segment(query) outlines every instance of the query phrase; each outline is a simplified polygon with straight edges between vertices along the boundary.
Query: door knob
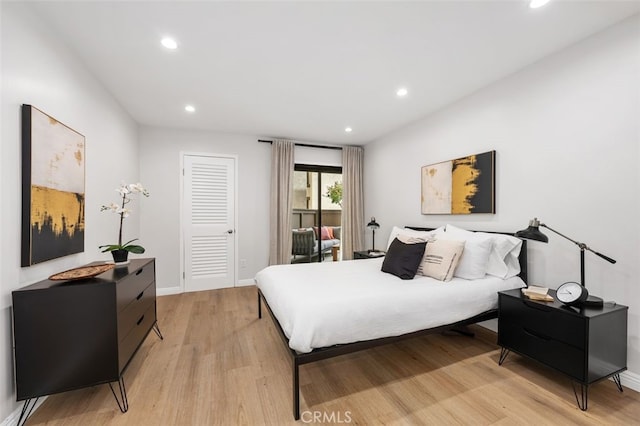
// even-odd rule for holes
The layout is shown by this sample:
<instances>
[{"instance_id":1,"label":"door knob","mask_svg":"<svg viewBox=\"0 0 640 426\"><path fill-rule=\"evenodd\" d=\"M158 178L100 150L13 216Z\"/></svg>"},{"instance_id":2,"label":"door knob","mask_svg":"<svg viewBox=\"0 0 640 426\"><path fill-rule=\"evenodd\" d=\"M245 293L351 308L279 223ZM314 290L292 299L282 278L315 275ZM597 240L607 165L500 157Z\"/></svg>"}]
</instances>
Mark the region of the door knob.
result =
<instances>
[{"instance_id":1,"label":"door knob","mask_svg":"<svg viewBox=\"0 0 640 426\"><path fill-rule=\"evenodd\" d=\"M228 234L232 234L234 232L233 229L230 229L226 231Z\"/></svg>"}]
</instances>

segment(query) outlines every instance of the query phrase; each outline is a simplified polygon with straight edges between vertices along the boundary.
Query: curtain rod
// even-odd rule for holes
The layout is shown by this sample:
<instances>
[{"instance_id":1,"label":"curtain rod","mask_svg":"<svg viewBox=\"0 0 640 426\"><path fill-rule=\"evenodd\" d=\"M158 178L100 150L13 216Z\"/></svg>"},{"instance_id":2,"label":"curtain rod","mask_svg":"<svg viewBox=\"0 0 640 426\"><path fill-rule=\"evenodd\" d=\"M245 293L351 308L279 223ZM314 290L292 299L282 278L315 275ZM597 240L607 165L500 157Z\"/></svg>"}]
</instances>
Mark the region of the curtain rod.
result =
<instances>
[{"instance_id":1,"label":"curtain rod","mask_svg":"<svg viewBox=\"0 0 640 426\"><path fill-rule=\"evenodd\" d=\"M327 149L338 150L342 150L342 147L334 146L330 146L311 144L301 143L297 143L297 142L293 144L296 146L307 147L316 148ZM263 140L259 139L258 142L267 143L271 144L274 142L271 140Z\"/></svg>"}]
</instances>

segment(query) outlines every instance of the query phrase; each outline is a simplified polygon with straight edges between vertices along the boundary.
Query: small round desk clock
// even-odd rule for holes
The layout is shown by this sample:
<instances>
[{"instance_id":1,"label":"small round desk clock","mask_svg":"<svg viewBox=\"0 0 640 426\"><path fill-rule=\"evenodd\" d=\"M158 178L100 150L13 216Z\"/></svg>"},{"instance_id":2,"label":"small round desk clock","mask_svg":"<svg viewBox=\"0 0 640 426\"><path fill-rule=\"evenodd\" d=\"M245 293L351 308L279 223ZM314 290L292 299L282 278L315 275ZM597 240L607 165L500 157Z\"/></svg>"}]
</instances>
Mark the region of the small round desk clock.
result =
<instances>
[{"instance_id":1,"label":"small round desk clock","mask_svg":"<svg viewBox=\"0 0 640 426\"><path fill-rule=\"evenodd\" d=\"M566 282L559 286L556 292L557 299L561 302L567 305L572 306L579 305L586 301L588 297L588 290L583 286L576 282Z\"/></svg>"}]
</instances>

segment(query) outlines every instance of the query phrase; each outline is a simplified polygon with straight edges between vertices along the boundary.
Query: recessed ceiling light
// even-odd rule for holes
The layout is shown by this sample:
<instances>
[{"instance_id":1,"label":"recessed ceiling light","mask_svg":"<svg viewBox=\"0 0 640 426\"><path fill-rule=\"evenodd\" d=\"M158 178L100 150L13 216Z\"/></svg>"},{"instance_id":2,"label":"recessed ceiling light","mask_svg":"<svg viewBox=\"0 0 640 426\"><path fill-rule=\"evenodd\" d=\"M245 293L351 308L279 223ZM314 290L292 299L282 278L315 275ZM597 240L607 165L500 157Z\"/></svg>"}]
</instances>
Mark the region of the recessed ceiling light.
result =
<instances>
[{"instance_id":1,"label":"recessed ceiling light","mask_svg":"<svg viewBox=\"0 0 640 426\"><path fill-rule=\"evenodd\" d=\"M162 37L161 43L164 47L168 49L173 50L177 49L177 43L173 38L169 37L164 37L163 39Z\"/></svg>"},{"instance_id":2,"label":"recessed ceiling light","mask_svg":"<svg viewBox=\"0 0 640 426\"><path fill-rule=\"evenodd\" d=\"M352 128L350 127L346 127L345 130L345 132L349 133L352 132Z\"/></svg>"},{"instance_id":3,"label":"recessed ceiling light","mask_svg":"<svg viewBox=\"0 0 640 426\"><path fill-rule=\"evenodd\" d=\"M195 107L192 105L186 105L185 107L185 111L192 113L195 112Z\"/></svg>"},{"instance_id":4,"label":"recessed ceiling light","mask_svg":"<svg viewBox=\"0 0 640 426\"><path fill-rule=\"evenodd\" d=\"M403 97L407 95L408 94L408 90L407 89L403 87L404 88L399 88L396 93L398 97Z\"/></svg>"},{"instance_id":5,"label":"recessed ceiling light","mask_svg":"<svg viewBox=\"0 0 640 426\"><path fill-rule=\"evenodd\" d=\"M539 8L547 4L550 0L531 0L529 6L529 7L534 9Z\"/></svg>"}]
</instances>

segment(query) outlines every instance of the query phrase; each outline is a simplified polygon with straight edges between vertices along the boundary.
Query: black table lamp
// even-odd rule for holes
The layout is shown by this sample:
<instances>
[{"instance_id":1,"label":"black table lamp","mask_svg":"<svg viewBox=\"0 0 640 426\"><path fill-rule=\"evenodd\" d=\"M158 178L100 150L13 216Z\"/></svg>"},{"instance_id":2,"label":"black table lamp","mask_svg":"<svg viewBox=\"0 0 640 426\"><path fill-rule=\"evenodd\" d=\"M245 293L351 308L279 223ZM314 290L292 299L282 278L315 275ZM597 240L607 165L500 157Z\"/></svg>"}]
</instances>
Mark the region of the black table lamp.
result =
<instances>
[{"instance_id":1,"label":"black table lamp","mask_svg":"<svg viewBox=\"0 0 640 426\"><path fill-rule=\"evenodd\" d=\"M375 229L379 229L380 225L376 222L375 217L371 217L371 221L367 224L367 228L371 229L373 234L372 237L372 250L369 252L375 252Z\"/></svg>"},{"instance_id":2,"label":"black table lamp","mask_svg":"<svg viewBox=\"0 0 640 426\"><path fill-rule=\"evenodd\" d=\"M590 251L596 255L613 264L615 264L616 260L593 250L584 243L578 242L557 231L543 223L540 223L537 218L533 218L526 229L514 233L516 237L548 243L548 237L539 230L539 227L543 227L572 242L580 248L580 267L581 279L580 283L584 288L585 284L585 265L584 254L585 250ZM587 300L583 304L583 306L596 307L603 307L603 300L600 298L595 296L589 295Z\"/></svg>"}]
</instances>

